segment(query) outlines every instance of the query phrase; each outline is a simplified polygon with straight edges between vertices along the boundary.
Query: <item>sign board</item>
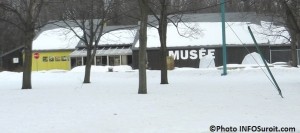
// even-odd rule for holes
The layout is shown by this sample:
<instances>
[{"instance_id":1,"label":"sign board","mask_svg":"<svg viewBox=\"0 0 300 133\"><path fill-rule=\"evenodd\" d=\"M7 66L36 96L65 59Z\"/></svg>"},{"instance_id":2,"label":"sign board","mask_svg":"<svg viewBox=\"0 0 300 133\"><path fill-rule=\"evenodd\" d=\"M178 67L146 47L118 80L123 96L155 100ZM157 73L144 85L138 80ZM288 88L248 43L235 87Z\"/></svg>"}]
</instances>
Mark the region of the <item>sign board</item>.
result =
<instances>
[{"instance_id":1,"label":"sign board","mask_svg":"<svg viewBox=\"0 0 300 133\"><path fill-rule=\"evenodd\" d=\"M15 64L19 63L19 58L13 58L13 63Z\"/></svg>"},{"instance_id":2,"label":"sign board","mask_svg":"<svg viewBox=\"0 0 300 133\"><path fill-rule=\"evenodd\" d=\"M193 60L197 60L201 59L200 60L205 57L210 57L214 59L215 57L215 49L208 49L200 48L202 49L198 49L182 50L169 50L169 56L173 56L174 58L174 60L189 60L189 59Z\"/></svg>"},{"instance_id":3,"label":"sign board","mask_svg":"<svg viewBox=\"0 0 300 133\"><path fill-rule=\"evenodd\" d=\"M35 54L33 55L35 59L38 59L39 57L39 53L35 52L37 53L33 53Z\"/></svg>"}]
</instances>

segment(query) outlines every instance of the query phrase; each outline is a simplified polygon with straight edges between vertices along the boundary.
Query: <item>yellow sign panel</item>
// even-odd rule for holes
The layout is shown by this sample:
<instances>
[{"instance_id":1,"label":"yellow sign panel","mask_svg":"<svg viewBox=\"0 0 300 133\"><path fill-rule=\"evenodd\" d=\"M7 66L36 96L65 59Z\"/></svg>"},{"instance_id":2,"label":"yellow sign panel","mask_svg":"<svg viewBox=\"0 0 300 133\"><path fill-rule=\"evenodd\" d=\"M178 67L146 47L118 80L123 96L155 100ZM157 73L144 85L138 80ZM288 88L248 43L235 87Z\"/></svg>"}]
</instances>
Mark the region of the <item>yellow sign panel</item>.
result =
<instances>
[{"instance_id":1,"label":"yellow sign panel","mask_svg":"<svg viewBox=\"0 0 300 133\"><path fill-rule=\"evenodd\" d=\"M33 57L32 58L32 71L50 70L54 69L65 70L69 70L71 69L70 62L70 56L71 51L40 51L39 54L39 58L37 59Z\"/></svg>"}]
</instances>

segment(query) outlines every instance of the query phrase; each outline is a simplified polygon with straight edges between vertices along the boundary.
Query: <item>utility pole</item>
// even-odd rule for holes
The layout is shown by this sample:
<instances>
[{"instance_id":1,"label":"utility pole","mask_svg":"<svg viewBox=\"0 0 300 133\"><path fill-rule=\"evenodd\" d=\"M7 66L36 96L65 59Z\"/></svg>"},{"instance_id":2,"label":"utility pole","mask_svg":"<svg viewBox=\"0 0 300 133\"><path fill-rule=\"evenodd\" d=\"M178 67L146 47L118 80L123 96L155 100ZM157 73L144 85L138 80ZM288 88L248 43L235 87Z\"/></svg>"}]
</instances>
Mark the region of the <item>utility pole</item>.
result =
<instances>
[{"instance_id":1,"label":"utility pole","mask_svg":"<svg viewBox=\"0 0 300 133\"><path fill-rule=\"evenodd\" d=\"M227 74L227 55L226 42L226 38L225 23L225 4L224 0L221 0L221 12L222 28L222 45L223 61L223 71L222 76L226 76Z\"/></svg>"}]
</instances>

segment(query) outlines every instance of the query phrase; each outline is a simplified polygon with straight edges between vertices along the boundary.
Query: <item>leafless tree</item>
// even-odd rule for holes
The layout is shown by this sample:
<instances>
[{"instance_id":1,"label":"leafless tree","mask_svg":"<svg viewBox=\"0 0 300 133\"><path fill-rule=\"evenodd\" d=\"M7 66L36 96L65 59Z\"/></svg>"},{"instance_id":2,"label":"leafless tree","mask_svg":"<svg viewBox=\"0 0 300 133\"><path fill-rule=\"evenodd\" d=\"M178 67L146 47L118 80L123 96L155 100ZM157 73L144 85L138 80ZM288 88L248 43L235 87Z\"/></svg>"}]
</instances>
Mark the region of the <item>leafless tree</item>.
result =
<instances>
[{"instance_id":1,"label":"leafless tree","mask_svg":"<svg viewBox=\"0 0 300 133\"><path fill-rule=\"evenodd\" d=\"M137 24L139 20L128 16L139 16L138 8L138 4L136 0L114 0L115 2L115 4L112 9L112 17L113 17L111 21L110 22L111 25L135 25Z\"/></svg>"},{"instance_id":2,"label":"leafless tree","mask_svg":"<svg viewBox=\"0 0 300 133\"><path fill-rule=\"evenodd\" d=\"M64 3L65 11L64 9L62 18L68 29L75 33L76 37L77 37L83 42L85 46L87 51L87 55L86 60L87 58L85 69L85 74L83 83L90 83L90 79L91 67L93 60L95 56L98 44L103 33L104 27L108 21L110 12L113 5L113 0L65 0ZM83 35L81 35L74 29L78 27L83 31Z\"/></svg>"},{"instance_id":3,"label":"leafless tree","mask_svg":"<svg viewBox=\"0 0 300 133\"><path fill-rule=\"evenodd\" d=\"M180 0L176 1L172 0L152 0L149 5L149 10L150 8L151 13L158 22L158 27L152 26L155 28L157 28L159 35L161 47L160 48L161 68L161 84L168 84L168 80L167 59L167 27L169 22L173 23L177 28L177 23L181 21L182 22L181 18L184 13L198 11L202 9L203 8L199 6L195 6L195 5L199 5L200 0L189 0L191 1ZM177 22L172 19L173 18L177 18Z\"/></svg>"},{"instance_id":4,"label":"leafless tree","mask_svg":"<svg viewBox=\"0 0 300 133\"><path fill-rule=\"evenodd\" d=\"M139 40L139 78L139 85L138 94L147 94L147 77L146 73L147 55L147 50L146 52L147 46L147 32L148 16L148 12L149 8L148 4L148 0L138 0L140 13L140 21Z\"/></svg>"},{"instance_id":5,"label":"leafless tree","mask_svg":"<svg viewBox=\"0 0 300 133\"><path fill-rule=\"evenodd\" d=\"M167 42L167 34L168 16L168 9L171 5L171 4L170 0L160 0L158 1L152 1L150 6L149 8L152 13L157 20L158 22L158 27L157 29L159 34L161 47L160 46L161 69L161 84L168 84L167 64ZM155 13L158 12L160 13Z\"/></svg>"},{"instance_id":6,"label":"leafless tree","mask_svg":"<svg viewBox=\"0 0 300 133\"><path fill-rule=\"evenodd\" d=\"M2 51L2 53L5 53L17 47L22 43L21 39L23 35L20 31L19 33L19 29L12 25L7 23L3 22L0 21L0 51Z\"/></svg>"},{"instance_id":7,"label":"leafless tree","mask_svg":"<svg viewBox=\"0 0 300 133\"><path fill-rule=\"evenodd\" d=\"M24 55L25 53L24 59L23 72L23 76L22 89L30 89L32 88L31 84L32 54L32 43L35 36L35 31L38 26L38 22L41 10L45 1L43 0L3 0L1 1L0 2L0 8L4 13L4 14L0 16L0 20L15 26L16 27L23 33L24 37L23 36L24 42Z\"/></svg>"},{"instance_id":8,"label":"leafless tree","mask_svg":"<svg viewBox=\"0 0 300 133\"><path fill-rule=\"evenodd\" d=\"M297 67L297 47L299 47L300 41L300 1L298 0L275 0L271 2L268 0L248 0L247 4L248 2L250 8L248 9L256 11L258 14L262 14L266 16L271 17L272 19L273 24L281 25L285 27L287 32L289 33L289 36L285 36L289 41L291 45L291 55L292 59L291 64L293 67ZM283 31L276 31L279 33L274 35L276 36L282 36ZM273 29L269 29L272 30L276 30L277 26L273 26Z\"/></svg>"},{"instance_id":9,"label":"leafless tree","mask_svg":"<svg viewBox=\"0 0 300 133\"><path fill-rule=\"evenodd\" d=\"M286 25L287 28L291 38L290 40L291 44L292 64L290 64L294 67L297 67L297 47L299 46L300 42L300 15L300 2L295 0L280 0L281 4L283 7L285 14L285 18L284 18Z\"/></svg>"}]
</instances>

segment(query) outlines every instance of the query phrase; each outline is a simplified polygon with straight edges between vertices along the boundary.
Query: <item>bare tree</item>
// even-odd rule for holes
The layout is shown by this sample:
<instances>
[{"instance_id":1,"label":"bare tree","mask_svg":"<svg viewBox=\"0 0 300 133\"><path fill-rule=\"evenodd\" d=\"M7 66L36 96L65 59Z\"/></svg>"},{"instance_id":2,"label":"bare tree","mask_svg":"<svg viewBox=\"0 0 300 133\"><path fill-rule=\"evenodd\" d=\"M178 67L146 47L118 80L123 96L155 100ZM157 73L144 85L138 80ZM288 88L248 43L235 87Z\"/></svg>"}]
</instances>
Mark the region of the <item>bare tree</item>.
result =
<instances>
[{"instance_id":1,"label":"bare tree","mask_svg":"<svg viewBox=\"0 0 300 133\"><path fill-rule=\"evenodd\" d=\"M291 65L294 67L297 67L297 62L298 64L297 57L297 47L299 46L300 42L300 22L299 24L300 18L300 2L295 0L280 0L281 4L283 7L285 14L285 19L286 26L290 35L291 39L290 38L291 45L292 63Z\"/></svg>"},{"instance_id":2,"label":"bare tree","mask_svg":"<svg viewBox=\"0 0 300 133\"><path fill-rule=\"evenodd\" d=\"M157 29L159 34L161 47L160 48L161 67L161 84L168 84L167 64L167 48L166 44L167 36L168 15L168 6L170 6L170 1L168 0L161 0L157 1L152 1L150 6L149 7L150 10L153 15L158 22L158 27ZM158 12L160 13L155 13Z\"/></svg>"},{"instance_id":3,"label":"bare tree","mask_svg":"<svg viewBox=\"0 0 300 133\"><path fill-rule=\"evenodd\" d=\"M161 68L161 84L168 84L168 77L167 58L168 54L167 53L167 30L168 22L169 22L173 23L177 28L177 24L180 20L181 21L182 14L188 12L201 10L203 8L196 6L190 6L193 5L197 5L199 0L193 0L189 1L181 0L176 1L172 0L152 0L154 1L150 2L149 8L151 12L154 17L158 22L158 27L152 26L155 28L157 28L159 35L161 47L160 48ZM178 22L175 22L173 18L177 18Z\"/></svg>"},{"instance_id":4,"label":"bare tree","mask_svg":"<svg viewBox=\"0 0 300 133\"><path fill-rule=\"evenodd\" d=\"M43 5L45 1L43 0L2 0L0 3L0 8L3 12L4 10L4 15L0 16L0 20L8 23L13 25L23 32L24 35L23 40L24 38L24 53L25 55L23 69L23 76L22 89L30 89L32 88L31 84L31 80L32 58L32 43L35 36L35 30L38 26L38 21L41 10Z\"/></svg>"},{"instance_id":5,"label":"bare tree","mask_svg":"<svg viewBox=\"0 0 300 133\"><path fill-rule=\"evenodd\" d=\"M12 25L8 23L2 22L0 20L0 46L3 53L4 53L16 48L17 47L19 47L19 44L20 46L22 42L21 39L23 35L19 30L19 29Z\"/></svg>"},{"instance_id":6,"label":"bare tree","mask_svg":"<svg viewBox=\"0 0 300 133\"><path fill-rule=\"evenodd\" d=\"M112 0L67 0L64 2L65 8L65 10L62 17L64 22L67 26L68 29L75 33L76 37L78 37L84 44L86 48L87 52L87 58L85 70L85 74L83 83L90 83L90 80L91 66L96 53L97 47L101 37L104 33L103 31L106 24L111 20L111 16L108 16L111 14L112 8L114 5L114 1ZM83 35L78 34L78 31L75 30L76 26L82 30L83 34Z\"/></svg>"},{"instance_id":7,"label":"bare tree","mask_svg":"<svg viewBox=\"0 0 300 133\"><path fill-rule=\"evenodd\" d=\"M300 4L299 0L276 0L270 3L268 0L258 0L256 1L251 1L252 8L254 8L257 13L265 15L271 17L272 19L271 21L275 24L281 25L285 27L287 32L289 33L289 36L284 36L284 37L288 38L289 41L291 45L291 58L292 56L291 64L293 67L297 67L297 48L300 42L300 22L299 24L300 18ZM275 36L282 36L280 33L283 33L283 31L279 31ZM275 29L270 29L273 30L277 30Z\"/></svg>"},{"instance_id":8,"label":"bare tree","mask_svg":"<svg viewBox=\"0 0 300 133\"><path fill-rule=\"evenodd\" d=\"M148 14L148 9L149 11L148 4L148 0L138 0L140 13L141 14L140 21L139 40L139 78L139 85L138 94L147 94L147 78L146 73L147 55L147 50L146 52L147 46L147 32Z\"/></svg>"},{"instance_id":9,"label":"bare tree","mask_svg":"<svg viewBox=\"0 0 300 133\"><path fill-rule=\"evenodd\" d=\"M136 25L138 23L139 19L134 19L131 17L128 16L137 16L139 15L138 8L138 4L136 0L114 0L115 4L112 9L112 15L113 17L111 21L110 22L111 25Z\"/></svg>"}]
</instances>

